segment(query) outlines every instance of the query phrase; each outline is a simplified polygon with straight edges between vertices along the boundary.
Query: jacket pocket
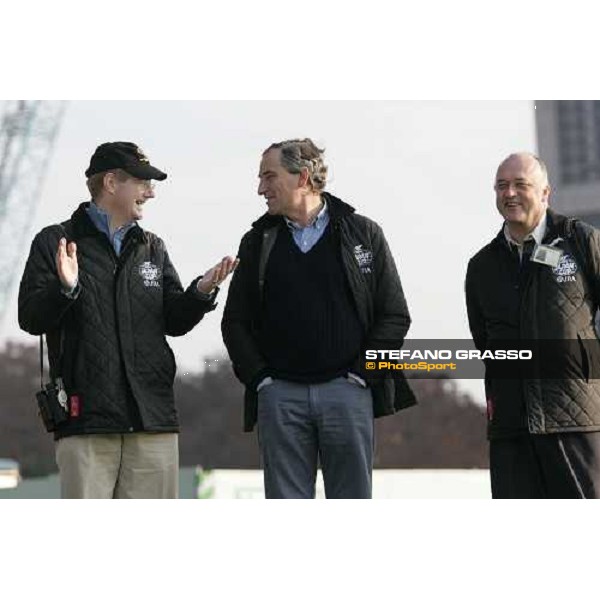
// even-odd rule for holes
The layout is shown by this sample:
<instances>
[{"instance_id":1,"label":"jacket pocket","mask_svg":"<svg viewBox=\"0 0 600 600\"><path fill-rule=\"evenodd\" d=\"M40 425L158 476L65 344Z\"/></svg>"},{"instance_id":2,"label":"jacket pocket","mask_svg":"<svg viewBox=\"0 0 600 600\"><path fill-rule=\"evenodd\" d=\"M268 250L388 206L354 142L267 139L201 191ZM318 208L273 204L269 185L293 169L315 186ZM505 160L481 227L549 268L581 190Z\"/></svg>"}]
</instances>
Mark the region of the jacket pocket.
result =
<instances>
[{"instance_id":1,"label":"jacket pocket","mask_svg":"<svg viewBox=\"0 0 600 600\"><path fill-rule=\"evenodd\" d=\"M171 347L170 346L167 342L165 342L168 353L168 357L170 365L170 368L171 380L174 380L176 373L176 362L174 354Z\"/></svg>"}]
</instances>

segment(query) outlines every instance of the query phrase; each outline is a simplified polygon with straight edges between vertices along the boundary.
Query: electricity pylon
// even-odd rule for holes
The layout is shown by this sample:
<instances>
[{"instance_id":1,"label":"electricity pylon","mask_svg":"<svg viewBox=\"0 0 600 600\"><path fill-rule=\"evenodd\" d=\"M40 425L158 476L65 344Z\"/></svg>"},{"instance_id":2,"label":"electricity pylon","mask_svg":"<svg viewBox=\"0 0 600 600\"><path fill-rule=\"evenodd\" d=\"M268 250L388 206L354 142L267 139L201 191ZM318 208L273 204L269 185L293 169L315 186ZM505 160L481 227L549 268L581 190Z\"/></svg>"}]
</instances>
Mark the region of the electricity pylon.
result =
<instances>
[{"instance_id":1,"label":"electricity pylon","mask_svg":"<svg viewBox=\"0 0 600 600\"><path fill-rule=\"evenodd\" d=\"M4 102L4 110L0 122L0 328L16 277L20 258L29 240L29 234L56 137L62 121L66 107L66 101L32 101L18 100Z\"/></svg>"}]
</instances>

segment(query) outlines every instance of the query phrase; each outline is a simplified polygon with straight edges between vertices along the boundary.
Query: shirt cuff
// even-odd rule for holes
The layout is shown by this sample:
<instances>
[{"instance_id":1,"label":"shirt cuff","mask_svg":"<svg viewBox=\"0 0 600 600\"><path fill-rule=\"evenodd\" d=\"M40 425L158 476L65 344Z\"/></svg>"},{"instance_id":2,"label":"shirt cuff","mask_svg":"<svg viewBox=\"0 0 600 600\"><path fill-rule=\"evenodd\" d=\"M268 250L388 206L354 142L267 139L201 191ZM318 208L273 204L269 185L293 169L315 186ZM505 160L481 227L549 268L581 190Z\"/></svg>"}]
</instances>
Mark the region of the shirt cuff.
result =
<instances>
[{"instance_id":1,"label":"shirt cuff","mask_svg":"<svg viewBox=\"0 0 600 600\"><path fill-rule=\"evenodd\" d=\"M365 380L363 378L356 374L352 372L348 372L347 374L347 378L352 381L353 381L358 384L363 388L367 388L367 384Z\"/></svg>"},{"instance_id":2,"label":"shirt cuff","mask_svg":"<svg viewBox=\"0 0 600 600\"><path fill-rule=\"evenodd\" d=\"M79 294L81 289L79 285L78 279L77 279L74 286L70 289L67 289L61 286L61 293L65 296L70 299L75 299L77 298Z\"/></svg>"},{"instance_id":3,"label":"shirt cuff","mask_svg":"<svg viewBox=\"0 0 600 600\"><path fill-rule=\"evenodd\" d=\"M215 287L210 293L206 293L202 291L198 288L198 284L201 280L194 286L194 292L196 296L202 300L207 301L213 301L218 293L218 287Z\"/></svg>"},{"instance_id":4,"label":"shirt cuff","mask_svg":"<svg viewBox=\"0 0 600 600\"><path fill-rule=\"evenodd\" d=\"M267 376L261 380L256 389L257 393L264 387L265 387L273 383L273 379L269 376Z\"/></svg>"}]
</instances>

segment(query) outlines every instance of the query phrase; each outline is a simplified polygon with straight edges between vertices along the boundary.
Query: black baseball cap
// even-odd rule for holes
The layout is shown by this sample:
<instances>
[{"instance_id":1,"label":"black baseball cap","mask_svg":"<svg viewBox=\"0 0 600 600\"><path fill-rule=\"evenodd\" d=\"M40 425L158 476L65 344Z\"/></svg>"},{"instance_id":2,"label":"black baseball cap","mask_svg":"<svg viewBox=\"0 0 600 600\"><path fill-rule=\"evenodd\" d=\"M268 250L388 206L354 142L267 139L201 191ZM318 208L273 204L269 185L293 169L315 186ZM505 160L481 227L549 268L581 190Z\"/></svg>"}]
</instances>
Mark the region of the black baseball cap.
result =
<instances>
[{"instance_id":1,"label":"black baseball cap","mask_svg":"<svg viewBox=\"0 0 600 600\"><path fill-rule=\"evenodd\" d=\"M104 143L97 147L91 158L89 167L85 172L85 177L89 177L95 174L113 169L121 169L136 178L146 180L152 179L161 181L167 179L167 174L152 166L144 153L136 144L129 142L120 142L110 142Z\"/></svg>"}]
</instances>

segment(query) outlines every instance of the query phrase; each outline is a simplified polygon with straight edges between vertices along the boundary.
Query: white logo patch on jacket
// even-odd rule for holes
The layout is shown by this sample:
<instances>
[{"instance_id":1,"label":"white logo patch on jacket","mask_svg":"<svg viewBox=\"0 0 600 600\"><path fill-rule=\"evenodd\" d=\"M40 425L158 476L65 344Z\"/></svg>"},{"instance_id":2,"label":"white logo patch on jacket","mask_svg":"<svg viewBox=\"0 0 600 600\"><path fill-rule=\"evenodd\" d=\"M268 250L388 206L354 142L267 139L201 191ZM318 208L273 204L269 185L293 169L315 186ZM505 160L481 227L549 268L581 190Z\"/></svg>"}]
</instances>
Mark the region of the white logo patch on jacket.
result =
<instances>
[{"instance_id":1,"label":"white logo patch on jacket","mask_svg":"<svg viewBox=\"0 0 600 600\"><path fill-rule=\"evenodd\" d=\"M146 261L141 264L138 269L139 273L143 280L144 287L155 287L160 288L160 284L158 280L161 274L160 268L149 261Z\"/></svg>"},{"instance_id":2,"label":"white logo patch on jacket","mask_svg":"<svg viewBox=\"0 0 600 600\"><path fill-rule=\"evenodd\" d=\"M367 274L372 272L373 254L371 250L363 248L362 243L354 247L354 254L357 261L360 269L363 274Z\"/></svg>"},{"instance_id":3,"label":"white logo patch on jacket","mask_svg":"<svg viewBox=\"0 0 600 600\"><path fill-rule=\"evenodd\" d=\"M575 281L575 275L578 269L577 264L573 256L565 253L561 258L557 266L552 269L558 283L569 282Z\"/></svg>"}]
</instances>

